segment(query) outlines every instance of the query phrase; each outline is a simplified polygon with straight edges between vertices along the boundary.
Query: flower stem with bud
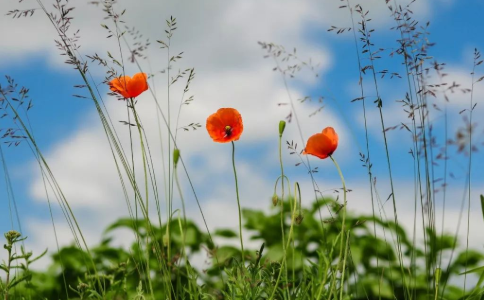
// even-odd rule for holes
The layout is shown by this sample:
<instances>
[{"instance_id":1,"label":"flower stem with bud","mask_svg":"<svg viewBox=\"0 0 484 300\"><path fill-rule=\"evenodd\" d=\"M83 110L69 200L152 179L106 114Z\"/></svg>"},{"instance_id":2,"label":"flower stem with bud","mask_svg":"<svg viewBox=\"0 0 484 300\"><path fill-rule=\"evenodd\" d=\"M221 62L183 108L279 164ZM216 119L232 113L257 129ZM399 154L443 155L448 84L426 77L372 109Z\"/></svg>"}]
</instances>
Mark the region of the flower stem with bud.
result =
<instances>
[{"instance_id":1,"label":"flower stem with bud","mask_svg":"<svg viewBox=\"0 0 484 300\"><path fill-rule=\"evenodd\" d=\"M287 254L287 251L285 245L284 213L284 194L285 190L284 181L284 176L285 178L284 172L282 156L282 137L286 124L285 120L284 122L282 119L279 123L279 157L281 173L281 191L280 210L281 222L282 244L284 256L284 258ZM286 276L287 279L287 268L285 268ZM284 269L284 264L280 267Z\"/></svg>"}]
</instances>

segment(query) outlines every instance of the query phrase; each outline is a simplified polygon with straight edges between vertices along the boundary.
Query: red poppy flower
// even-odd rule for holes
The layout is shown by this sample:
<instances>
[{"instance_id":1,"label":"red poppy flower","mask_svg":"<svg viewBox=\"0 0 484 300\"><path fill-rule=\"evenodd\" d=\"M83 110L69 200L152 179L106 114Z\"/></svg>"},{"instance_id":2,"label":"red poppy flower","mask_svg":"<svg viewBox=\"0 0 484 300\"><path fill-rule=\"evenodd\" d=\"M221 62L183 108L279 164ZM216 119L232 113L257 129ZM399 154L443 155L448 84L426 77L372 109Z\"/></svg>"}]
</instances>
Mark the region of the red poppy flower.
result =
<instances>
[{"instance_id":1,"label":"red poppy flower","mask_svg":"<svg viewBox=\"0 0 484 300\"><path fill-rule=\"evenodd\" d=\"M243 129L243 124L241 115L236 109L230 108L220 108L217 112L211 115L207 119L206 127L210 136L214 142L224 143L233 141L237 141L242 133Z\"/></svg>"},{"instance_id":2,"label":"red poppy flower","mask_svg":"<svg viewBox=\"0 0 484 300\"><path fill-rule=\"evenodd\" d=\"M310 154L320 158L324 159L333 154L336 149L338 145L338 136L335 131L332 127L326 127L322 132L315 134L308 139L306 147L303 154Z\"/></svg>"},{"instance_id":3,"label":"red poppy flower","mask_svg":"<svg viewBox=\"0 0 484 300\"><path fill-rule=\"evenodd\" d=\"M121 95L125 98L132 98L136 97L148 89L147 78L147 73L136 73L132 78L129 76L122 76L118 78L115 78L109 82L109 84L111 91L115 92Z\"/></svg>"}]
</instances>

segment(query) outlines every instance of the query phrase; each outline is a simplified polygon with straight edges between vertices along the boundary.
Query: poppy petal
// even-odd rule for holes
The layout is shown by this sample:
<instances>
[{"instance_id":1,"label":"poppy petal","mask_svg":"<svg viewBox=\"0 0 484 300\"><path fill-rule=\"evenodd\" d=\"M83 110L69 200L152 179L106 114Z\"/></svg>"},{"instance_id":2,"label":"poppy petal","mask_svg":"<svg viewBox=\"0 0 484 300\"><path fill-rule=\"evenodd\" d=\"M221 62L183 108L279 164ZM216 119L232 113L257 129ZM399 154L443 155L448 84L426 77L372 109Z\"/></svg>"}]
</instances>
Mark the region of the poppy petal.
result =
<instances>
[{"instance_id":1,"label":"poppy petal","mask_svg":"<svg viewBox=\"0 0 484 300\"><path fill-rule=\"evenodd\" d=\"M225 126L217 113L214 113L207 118L206 128L211 138L216 142L224 142L225 130Z\"/></svg>"},{"instance_id":2,"label":"poppy petal","mask_svg":"<svg viewBox=\"0 0 484 300\"><path fill-rule=\"evenodd\" d=\"M131 98L132 97L136 97L148 89L147 78L147 77L146 73L136 73L127 84L127 91Z\"/></svg>"},{"instance_id":3,"label":"poppy petal","mask_svg":"<svg viewBox=\"0 0 484 300\"><path fill-rule=\"evenodd\" d=\"M218 112L223 123L231 127L231 132L230 141L235 141L239 139L241 134L242 134L243 128L243 124L241 114L236 110L232 108L223 108L218 110Z\"/></svg>"},{"instance_id":4,"label":"poppy petal","mask_svg":"<svg viewBox=\"0 0 484 300\"><path fill-rule=\"evenodd\" d=\"M303 154L310 154L320 158L324 159L333 154L336 149L338 145L338 136L332 127L327 127L321 132L323 133L318 133L314 135L309 138L304 151Z\"/></svg>"},{"instance_id":5,"label":"poppy petal","mask_svg":"<svg viewBox=\"0 0 484 300\"><path fill-rule=\"evenodd\" d=\"M332 151L336 150L336 148L338 144L338 136L335 131L334 128L330 127L325 127L327 128L323 129L322 133L328 137L331 141L331 143L335 149Z\"/></svg>"},{"instance_id":6,"label":"poppy petal","mask_svg":"<svg viewBox=\"0 0 484 300\"><path fill-rule=\"evenodd\" d=\"M115 92L122 95L123 97L128 98L130 97L126 90L127 85L130 80L131 80L130 76L122 76L118 78L115 78L109 82L109 84L111 91Z\"/></svg>"}]
</instances>

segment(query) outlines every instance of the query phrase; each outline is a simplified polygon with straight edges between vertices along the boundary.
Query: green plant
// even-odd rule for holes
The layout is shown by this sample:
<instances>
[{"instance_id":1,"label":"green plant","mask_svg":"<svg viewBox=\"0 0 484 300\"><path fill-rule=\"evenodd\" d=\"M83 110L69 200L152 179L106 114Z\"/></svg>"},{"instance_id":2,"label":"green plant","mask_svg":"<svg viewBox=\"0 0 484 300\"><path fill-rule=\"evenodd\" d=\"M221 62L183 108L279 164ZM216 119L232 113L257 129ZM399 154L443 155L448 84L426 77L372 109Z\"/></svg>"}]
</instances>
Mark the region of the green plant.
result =
<instances>
[{"instance_id":1,"label":"green plant","mask_svg":"<svg viewBox=\"0 0 484 300\"><path fill-rule=\"evenodd\" d=\"M0 296L4 297L5 300L12 299L13 289L21 283L25 283L29 297L31 296L30 291L32 287L31 281L32 277L32 273L29 269L29 266L34 262L44 256L47 252L47 249L39 256L32 258L32 252L26 252L24 246L19 244L27 238L21 236L19 232L12 230L5 233L6 244L4 244L4 249L8 252L7 261L0 264L0 269L6 273L6 278L4 284L0 279ZM20 247L21 252L19 255L16 251L17 247Z\"/></svg>"}]
</instances>

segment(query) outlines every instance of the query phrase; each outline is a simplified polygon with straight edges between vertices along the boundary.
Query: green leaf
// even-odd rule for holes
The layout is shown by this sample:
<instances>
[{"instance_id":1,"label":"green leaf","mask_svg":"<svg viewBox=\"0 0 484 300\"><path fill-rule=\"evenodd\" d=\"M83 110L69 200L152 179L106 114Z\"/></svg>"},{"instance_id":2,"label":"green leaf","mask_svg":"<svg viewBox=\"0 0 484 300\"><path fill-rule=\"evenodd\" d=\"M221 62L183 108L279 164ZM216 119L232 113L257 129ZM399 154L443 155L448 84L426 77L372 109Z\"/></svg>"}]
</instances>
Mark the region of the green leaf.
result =
<instances>
[{"instance_id":1,"label":"green leaf","mask_svg":"<svg viewBox=\"0 0 484 300\"><path fill-rule=\"evenodd\" d=\"M197 245L199 240L200 234L200 233L196 227L190 226L191 227L187 228L185 235L186 241L185 241L187 245Z\"/></svg>"},{"instance_id":2,"label":"green leaf","mask_svg":"<svg viewBox=\"0 0 484 300\"><path fill-rule=\"evenodd\" d=\"M482 210L483 218L484 220L484 195L480 195L481 206Z\"/></svg>"},{"instance_id":3,"label":"green leaf","mask_svg":"<svg viewBox=\"0 0 484 300\"><path fill-rule=\"evenodd\" d=\"M272 261L281 261L284 255L284 253L282 245L280 243L275 245L269 247L269 248L266 254L266 259L268 259Z\"/></svg>"},{"instance_id":4,"label":"green leaf","mask_svg":"<svg viewBox=\"0 0 484 300\"><path fill-rule=\"evenodd\" d=\"M216 253L218 261L218 262L222 264L223 263L228 259L232 258L233 257L240 257L240 250L234 247L230 246L224 246L220 248L218 248ZM214 262L215 260L215 255L214 257Z\"/></svg>"},{"instance_id":5,"label":"green leaf","mask_svg":"<svg viewBox=\"0 0 484 300\"><path fill-rule=\"evenodd\" d=\"M217 229L214 234L214 235L227 238L234 238L238 236L233 230L227 229Z\"/></svg>"},{"instance_id":6,"label":"green leaf","mask_svg":"<svg viewBox=\"0 0 484 300\"><path fill-rule=\"evenodd\" d=\"M120 228L126 228L130 229L136 233L141 237L145 237L146 235L146 221L144 220L134 220L130 218L121 218L109 226L103 233L107 233Z\"/></svg>"},{"instance_id":7,"label":"green leaf","mask_svg":"<svg viewBox=\"0 0 484 300\"><path fill-rule=\"evenodd\" d=\"M30 280L32 276L32 274L30 273L28 273L19 278L18 277L14 277L10 283L9 282L8 289L10 289L14 287L20 283L24 281Z\"/></svg>"},{"instance_id":8,"label":"green leaf","mask_svg":"<svg viewBox=\"0 0 484 300\"><path fill-rule=\"evenodd\" d=\"M465 272L460 273L460 275L462 275L472 273L484 272L484 266L480 266L482 267L473 268L475 269L468 270Z\"/></svg>"},{"instance_id":9,"label":"green leaf","mask_svg":"<svg viewBox=\"0 0 484 300\"><path fill-rule=\"evenodd\" d=\"M31 260L29 260L29 263L35 262L36 261L46 255L44 254L47 254L48 248L46 248L46 249L43 253L36 257Z\"/></svg>"}]
</instances>

